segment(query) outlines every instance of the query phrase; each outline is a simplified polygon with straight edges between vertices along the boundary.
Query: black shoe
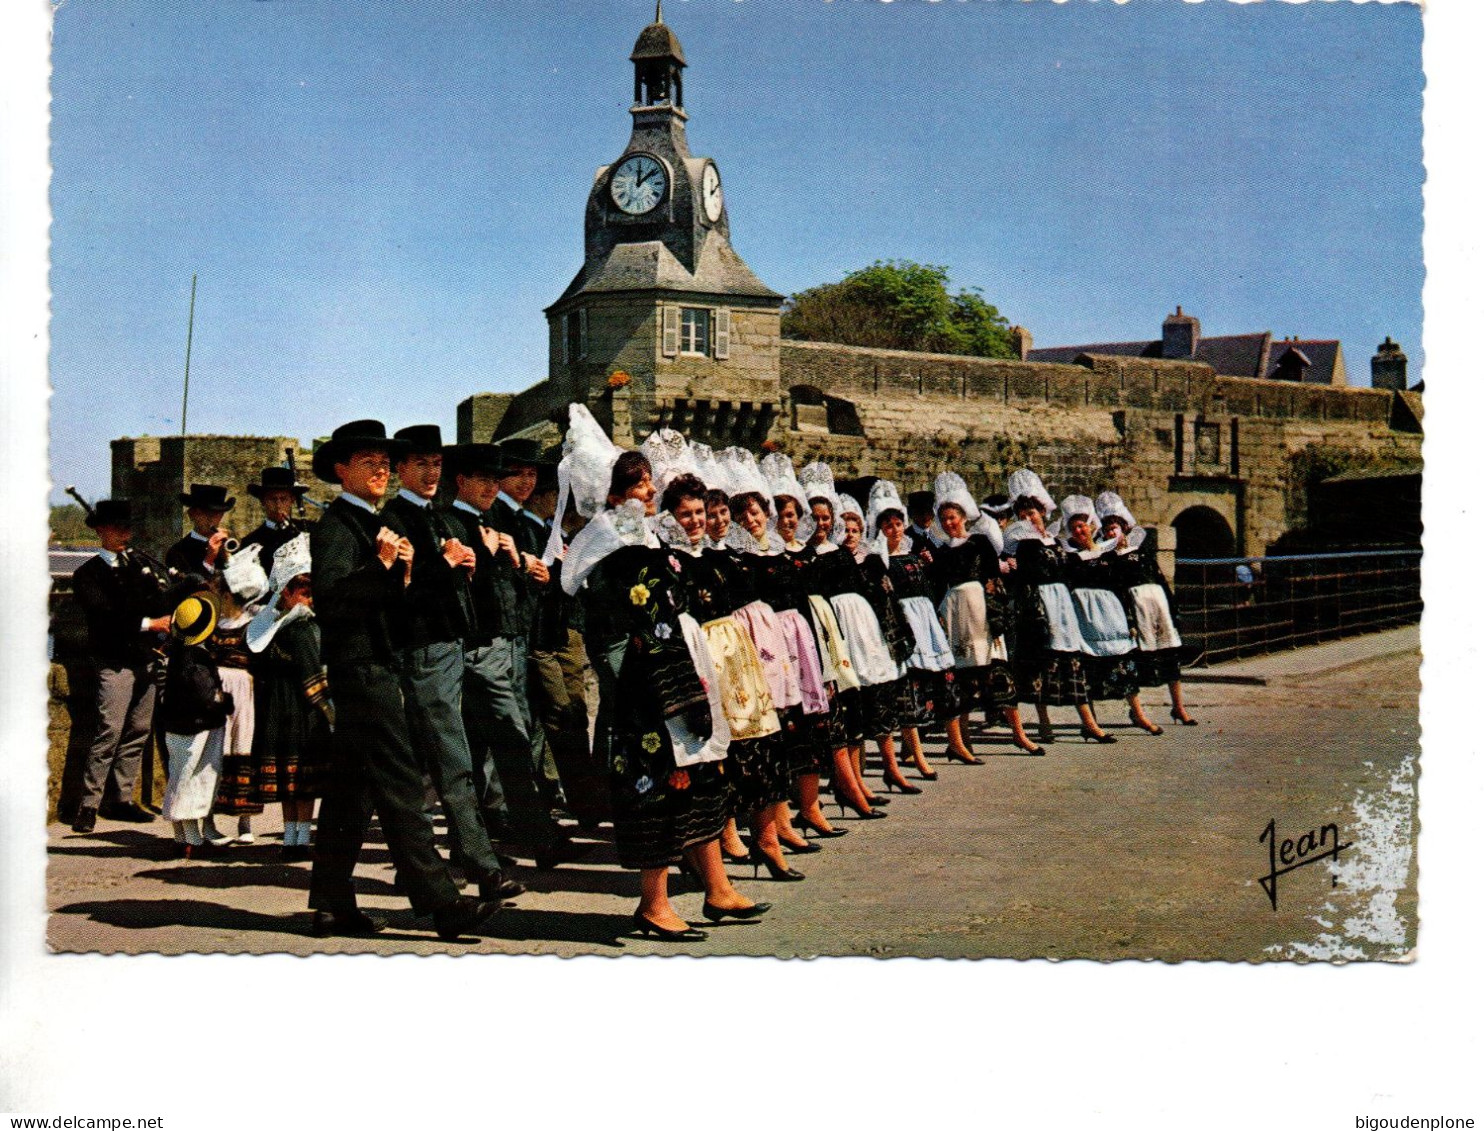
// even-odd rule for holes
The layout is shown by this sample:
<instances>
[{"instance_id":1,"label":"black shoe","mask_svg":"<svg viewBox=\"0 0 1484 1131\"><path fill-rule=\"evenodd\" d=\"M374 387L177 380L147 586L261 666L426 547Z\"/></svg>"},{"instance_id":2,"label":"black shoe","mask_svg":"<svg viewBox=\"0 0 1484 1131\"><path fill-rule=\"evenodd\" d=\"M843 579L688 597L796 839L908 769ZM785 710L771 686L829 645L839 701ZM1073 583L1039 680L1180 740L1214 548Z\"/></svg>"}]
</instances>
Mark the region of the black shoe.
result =
<instances>
[{"instance_id":1,"label":"black shoe","mask_svg":"<svg viewBox=\"0 0 1484 1131\"><path fill-rule=\"evenodd\" d=\"M797 882L806 879L804 874L788 867L777 864L755 844L750 847L749 856L749 862L753 865L755 878L760 867L765 867L773 880L781 882Z\"/></svg>"},{"instance_id":2,"label":"black shoe","mask_svg":"<svg viewBox=\"0 0 1484 1131\"><path fill-rule=\"evenodd\" d=\"M581 859L591 851L591 846L579 844L565 837L547 848L536 850L533 854L535 868L542 870L551 870L563 863L569 863Z\"/></svg>"},{"instance_id":3,"label":"black shoe","mask_svg":"<svg viewBox=\"0 0 1484 1131\"><path fill-rule=\"evenodd\" d=\"M433 915L435 928L439 938L447 942L456 942L495 915L501 909L498 902L464 896L460 896L453 904L435 911Z\"/></svg>"},{"instance_id":4,"label":"black shoe","mask_svg":"<svg viewBox=\"0 0 1484 1131\"><path fill-rule=\"evenodd\" d=\"M1172 709L1171 714L1172 720L1177 723L1184 726L1198 726L1199 722L1187 714L1183 717Z\"/></svg>"},{"instance_id":5,"label":"black shoe","mask_svg":"<svg viewBox=\"0 0 1484 1131\"><path fill-rule=\"evenodd\" d=\"M663 941L683 942L704 941L707 937L706 932L689 926L683 929L675 930L664 928L652 922L640 912L636 911L633 915L634 924L641 936L656 935Z\"/></svg>"},{"instance_id":6,"label":"black shoe","mask_svg":"<svg viewBox=\"0 0 1484 1131\"><path fill-rule=\"evenodd\" d=\"M116 803L99 805L98 815L106 819L135 823L149 823L155 821L155 814L134 802Z\"/></svg>"},{"instance_id":7,"label":"black shoe","mask_svg":"<svg viewBox=\"0 0 1484 1131\"><path fill-rule=\"evenodd\" d=\"M890 797L885 795L867 795L868 804L874 808L885 807L891 803Z\"/></svg>"},{"instance_id":8,"label":"black shoe","mask_svg":"<svg viewBox=\"0 0 1484 1131\"><path fill-rule=\"evenodd\" d=\"M889 793L894 790L899 791L905 794L920 794L923 792L921 787L912 785L904 780L896 781L889 778L883 778L884 783Z\"/></svg>"},{"instance_id":9,"label":"black shoe","mask_svg":"<svg viewBox=\"0 0 1484 1131\"><path fill-rule=\"evenodd\" d=\"M1152 735L1161 735L1164 733L1163 728L1151 722L1147 726L1139 722L1133 711L1129 711L1129 720L1131 724Z\"/></svg>"},{"instance_id":10,"label":"black shoe","mask_svg":"<svg viewBox=\"0 0 1484 1131\"><path fill-rule=\"evenodd\" d=\"M884 819L889 815L881 809L862 809L853 802L846 799L841 795L837 795L836 800L843 814L847 808L854 813L861 819ZM837 830L837 835L845 830Z\"/></svg>"},{"instance_id":11,"label":"black shoe","mask_svg":"<svg viewBox=\"0 0 1484 1131\"><path fill-rule=\"evenodd\" d=\"M382 918L357 909L343 912L316 910L313 917L312 932L316 937L368 937L383 931L387 925Z\"/></svg>"},{"instance_id":12,"label":"black shoe","mask_svg":"<svg viewBox=\"0 0 1484 1131\"><path fill-rule=\"evenodd\" d=\"M1015 748L1021 755L1028 756L1044 756L1046 751L1040 746L1033 745L1025 746L1021 746L1017 743Z\"/></svg>"},{"instance_id":13,"label":"black shoe","mask_svg":"<svg viewBox=\"0 0 1484 1131\"><path fill-rule=\"evenodd\" d=\"M73 832L84 834L92 833L96 828L97 808L84 806L79 808L71 826Z\"/></svg>"},{"instance_id":14,"label":"black shoe","mask_svg":"<svg viewBox=\"0 0 1484 1131\"><path fill-rule=\"evenodd\" d=\"M1112 744L1118 741L1116 737L1106 733L1098 734L1088 727L1085 726L1080 729L1080 737L1086 742L1090 741L1102 744Z\"/></svg>"},{"instance_id":15,"label":"black shoe","mask_svg":"<svg viewBox=\"0 0 1484 1131\"><path fill-rule=\"evenodd\" d=\"M749 907L740 909L727 909L715 907L708 902L703 902L702 913L706 919L715 922L728 918L743 920L753 919L762 915L771 908L771 904L767 902L758 902Z\"/></svg>"},{"instance_id":16,"label":"black shoe","mask_svg":"<svg viewBox=\"0 0 1484 1131\"><path fill-rule=\"evenodd\" d=\"M830 838L848 835L849 829L821 828L812 824L801 816L793 821L794 826L802 831L807 840L811 832L817 837Z\"/></svg>"},{"instance_id":17,"label":"black shoe","mask_svg":"<svg viewBox=\"0 0 1484 1131\"><path fill-rule=\"evenodd\" d=\"M490 901L496 901L512 899L522 894L527 890L525 885L517 881L507 878L501 873L497 873L478 884L479 898Z\"/></svg>"},{"instance_id":18,"label":"black shoe","mask_svg":"<svg viewBox=\"0 0 1484 1131\"><path fill-rule=\"evenodd\" d=\"M780 845L785 852L791 854L810 854L822 851L822 847L812 843L806 838L803 843L796 845L780 837L779 839Z\"/></svg>"},{"instance_id":19,"label":"black shoe","mask_svg":"<svg viewBox=\"0 0 1484 1131\"><path fill-rule=\"evenodd\" d=\"M727 852L725 848L721 849L724 860L731 863L744 864L750 862L750 857L746 851L740 854L734 854Z\"/></svg>"}]
</instances>

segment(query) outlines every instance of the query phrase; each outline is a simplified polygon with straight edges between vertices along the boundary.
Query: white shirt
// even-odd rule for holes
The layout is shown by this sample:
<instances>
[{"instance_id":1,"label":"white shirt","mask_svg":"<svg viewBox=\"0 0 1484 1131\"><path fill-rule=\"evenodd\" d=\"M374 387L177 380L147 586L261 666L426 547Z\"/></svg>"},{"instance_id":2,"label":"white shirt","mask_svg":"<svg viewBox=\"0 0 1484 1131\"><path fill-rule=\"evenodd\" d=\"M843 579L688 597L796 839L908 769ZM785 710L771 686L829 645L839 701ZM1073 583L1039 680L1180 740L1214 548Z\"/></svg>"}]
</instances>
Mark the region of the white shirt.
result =
<instances>
[{"instance_id":1,"label":"white shirt","mask_svg":"<svg viewBox=\"0 0 1484 1131\"><path fill-rule=\"evenodd\" d=\"M470 504L462 500L455 500L453 506L477 517L481 517L481 512Z\"/></svg>"},{"instance_id":2,"label":"white shirt","mask_svg":"<svg viewBox=\"0 0 1484 1131\"><path fill-rule=\"evenodd\" d=\"M423 497L403 487L399 490L398 497L420 508L425 508L430 505L431 500Z\"/></svg>"},{"instance_id":3,"label":"white shirt","mask_svg":"<svg viewBox=\"0 0 1484 1131\"><path fill-rule=\"evenodd\" d=\"M369 502L348 492L341 492L340 498L373 514L378 514L377 508Z\"/></svg>"}]
</instances>

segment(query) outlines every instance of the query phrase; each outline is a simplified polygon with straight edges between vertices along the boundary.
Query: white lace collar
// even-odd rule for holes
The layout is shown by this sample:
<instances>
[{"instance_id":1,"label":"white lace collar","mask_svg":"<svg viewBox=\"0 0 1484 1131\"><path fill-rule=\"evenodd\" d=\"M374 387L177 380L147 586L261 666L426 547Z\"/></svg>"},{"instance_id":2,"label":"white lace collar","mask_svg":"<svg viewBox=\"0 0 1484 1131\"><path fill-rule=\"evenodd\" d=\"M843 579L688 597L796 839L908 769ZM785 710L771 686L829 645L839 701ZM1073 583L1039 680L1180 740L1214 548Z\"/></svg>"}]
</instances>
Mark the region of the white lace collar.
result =
<instances>
[{"instance_id":1,"label":"white lace collar","mask_svg":"<svg viewBox=\"0 0 1484 1131\"><path fill-rule=\"evenodd\" d=\"M659 548L659 539L650 528L643 505L636 500L629 500L617 508L603 510L596 515L571 542L565 555L561 578L562 589L569 595L575 594L595 567L608 556L624 547L640 545Z\"/></svg>"}]
</instances>

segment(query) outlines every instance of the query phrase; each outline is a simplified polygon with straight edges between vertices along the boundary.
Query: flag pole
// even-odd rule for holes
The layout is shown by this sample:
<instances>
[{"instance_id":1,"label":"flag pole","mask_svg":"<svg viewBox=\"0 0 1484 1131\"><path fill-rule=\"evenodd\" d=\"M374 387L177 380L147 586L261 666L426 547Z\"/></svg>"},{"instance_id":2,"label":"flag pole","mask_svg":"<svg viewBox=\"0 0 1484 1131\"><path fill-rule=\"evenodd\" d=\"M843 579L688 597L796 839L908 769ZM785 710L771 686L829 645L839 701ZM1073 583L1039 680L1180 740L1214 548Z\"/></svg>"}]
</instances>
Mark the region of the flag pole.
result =
<instances>
[{"instance_id":1,"label":"flag pole","mask_svg":"<svg viewBox=\"0 0 1484 1131\"><path fill-rule=\"evenodd\" d=\"M197 276L193 272L188 322L188 328L181 420L181 435L185 437L186 431L189 385L189 372L193 332L194 306L196 292Z\"/></svg>"}]
</instances>

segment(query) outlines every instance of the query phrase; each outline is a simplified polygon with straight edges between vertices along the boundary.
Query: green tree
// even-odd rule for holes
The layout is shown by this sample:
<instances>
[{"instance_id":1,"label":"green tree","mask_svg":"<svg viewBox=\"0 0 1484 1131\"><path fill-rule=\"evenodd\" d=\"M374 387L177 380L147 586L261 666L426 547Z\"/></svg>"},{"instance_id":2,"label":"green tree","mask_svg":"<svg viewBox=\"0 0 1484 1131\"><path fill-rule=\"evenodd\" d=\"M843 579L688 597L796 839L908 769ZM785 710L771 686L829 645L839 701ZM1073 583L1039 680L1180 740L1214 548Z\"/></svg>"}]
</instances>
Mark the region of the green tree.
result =
<instances>
[{"instance_id":1,"label":"green tree","mask_svg":"<svg viewBox=\"0 0 1484 1131\"><path fill-rule=\"evenodd\" d=\"M848 274L842 281L813 287L789 297L782 314L782 333L785 338L894 349L994 357L1014 357L1008 322L975 288L950 294L947 268L906 261L881 261Z\"/></svg>"},{"instance_id":2,"label":"green tree","mask_svg":"<svg viewBox=\"0 0 1484 1131\"><path fill-rule=\"evenodd\" d=\"M73 504L51 506L50 511L50 541L54 544L68 545L73 544L97 544L97 536L84 522L84 513L81 507Z\"/></svg>"}]
</instances>

